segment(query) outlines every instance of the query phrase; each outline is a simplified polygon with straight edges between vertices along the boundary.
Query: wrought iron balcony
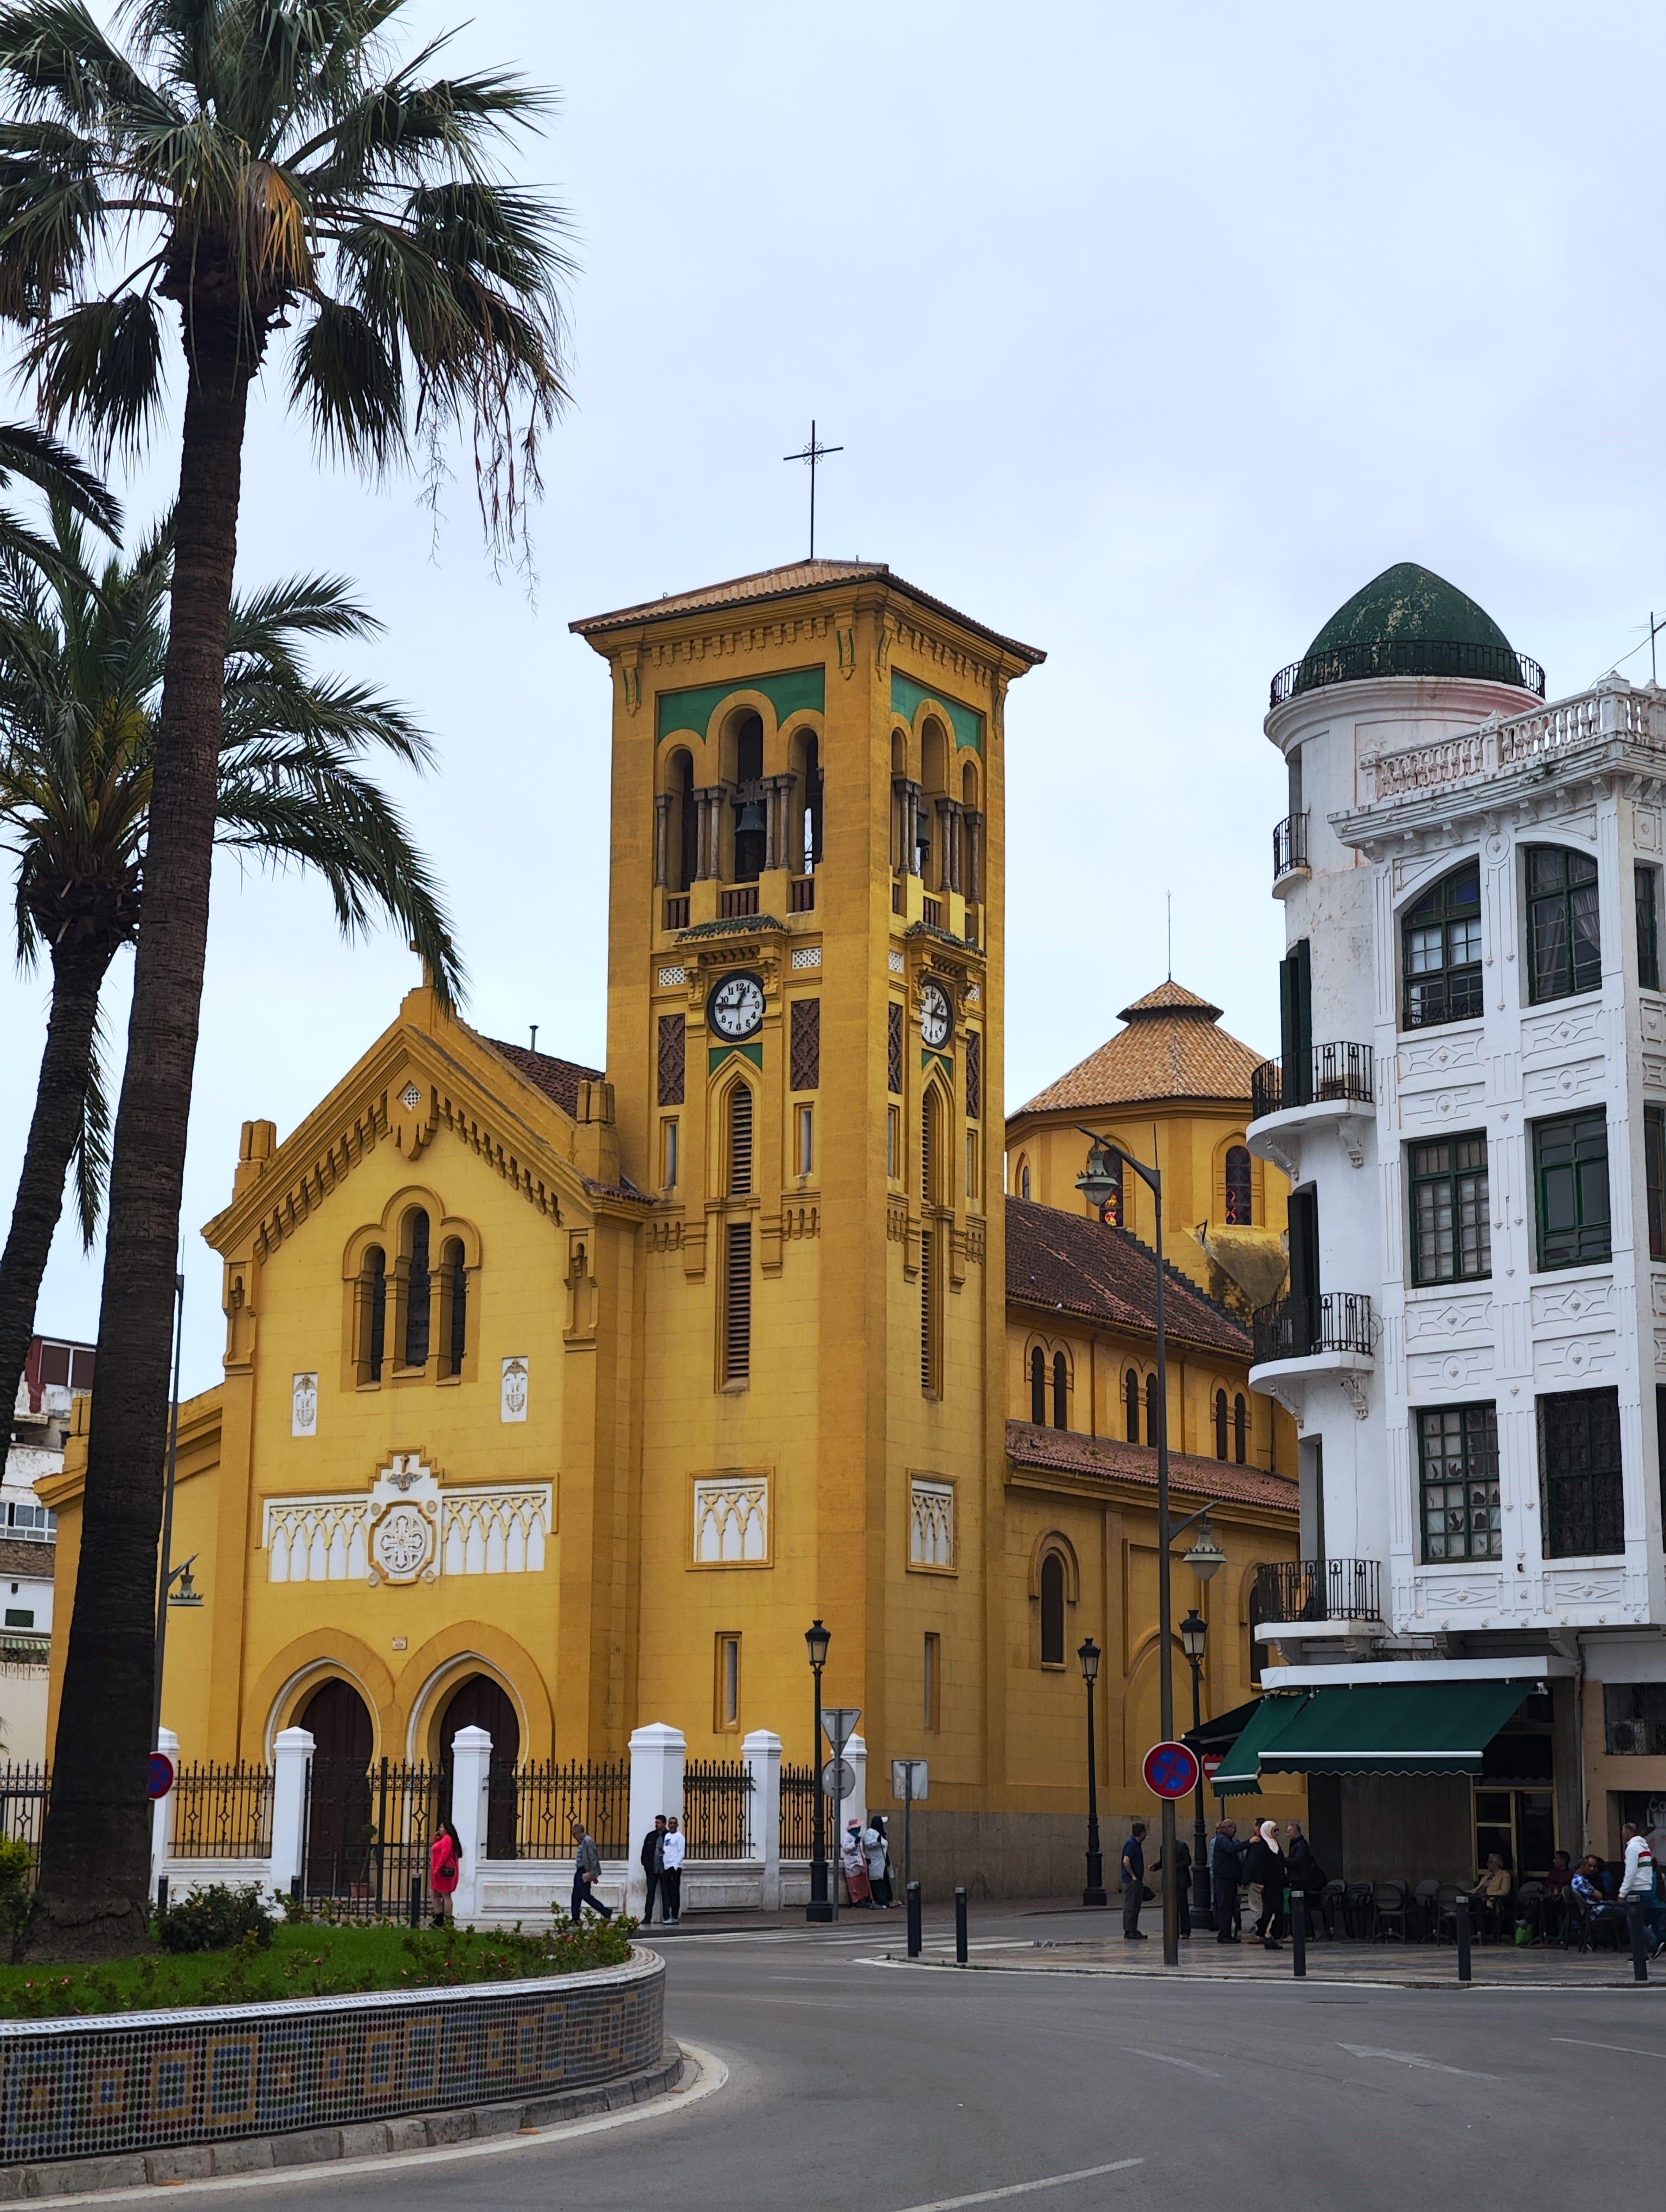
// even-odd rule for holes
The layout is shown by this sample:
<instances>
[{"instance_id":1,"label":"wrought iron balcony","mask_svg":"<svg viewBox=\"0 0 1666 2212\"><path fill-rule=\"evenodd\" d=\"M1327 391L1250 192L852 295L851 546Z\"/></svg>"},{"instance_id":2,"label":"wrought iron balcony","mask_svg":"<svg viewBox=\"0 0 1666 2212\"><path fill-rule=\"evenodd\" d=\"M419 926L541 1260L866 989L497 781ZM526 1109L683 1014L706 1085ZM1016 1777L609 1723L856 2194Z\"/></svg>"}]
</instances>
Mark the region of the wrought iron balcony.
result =
<instances>
[{"instance_id":1,"label":"wrought iron balcony","mask_svg":"<svg viewBox=\"0 0 1666 2212\"><path fill-rule=\"evenodd\" d=\"M1255 1311L1252 1319L1253 1358L1255 1364L1308 1358L1324 1353L1347 1352L1371 1357L1372 1305L1368 1294L1332 1291L1314 1297L1292 1296Z\"/></svg>"},{"instance_id":2,"label":"wrought iron balcony","mask_svg":"<svg viewBox=\"0 0 1666 2212\"><path fill-rule=\"evenodd\" d=\"M1325 685L1387 677L1444 677L1494 681L1528 690L1543 698L1546 688L1544 671L1536 661L1505 647L1457 641L1402 638L1361 641L1329 648L1282 668L1272 679L1269 704L1275 708L1295 696Z\"/></svg>"},{"instance_id":3,"label":"wrought iron balcony","mask_svg":"<svg viewBox=\"0 0 1666 2212\"><path fill-rule=\"evenodd\" d=\"M1375 1559L1329 1559L1258 1563L1256 1573L1256 1614L1261 1622L1380 1621L1380 1563Z\"/></svg>"},{"instance_id":4,"label":"wrought iron balcony","mask_svg":"<svg viewBox=\"0 0 1666 2212\"><path fill-rule=\"evenodd\" d=\"M1374 1100L1374 1054L1370 1045L1338 1042L1313 1046L1306 1055L1267 1060L1251 1073L1252 1119L1303 1106L1328 1103L1370 1105Z\"/></svg>"},{"instance_id":5,"label":"wrought iron balcony","mask_svg":"<svg viewBox=\"0 0 1666 2212\"><path fill-rule=\"evenodd\" d=\"M1304 811L1287 817L1275 826L1273 835L1274 885L1292 872L1307 870L1310 866L1308 847L1308 814Z\"/></svg>"}]
</instances>

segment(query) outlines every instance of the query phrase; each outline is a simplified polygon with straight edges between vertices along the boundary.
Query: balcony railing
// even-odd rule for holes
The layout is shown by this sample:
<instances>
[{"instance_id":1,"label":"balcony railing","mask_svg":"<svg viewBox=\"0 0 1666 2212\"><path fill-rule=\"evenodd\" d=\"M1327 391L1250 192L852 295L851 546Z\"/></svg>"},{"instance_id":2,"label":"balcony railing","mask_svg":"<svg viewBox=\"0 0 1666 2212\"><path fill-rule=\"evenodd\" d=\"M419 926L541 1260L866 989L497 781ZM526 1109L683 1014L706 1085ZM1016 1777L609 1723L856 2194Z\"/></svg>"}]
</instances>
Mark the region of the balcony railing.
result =
<instances>
[{"instance_id":1,"label":"balcony railing","mask_svg":"<svg viewBox=\"0 0 1666 2212\"><path fill-rule=\"evenodd\" d=\"M788 887L788 911L795 914L813 912L816 902L816 878L812 875L792 878Z\"/></svg>"},{"instance_id":2,"label":"balcony railing","mask_svg":"<svg viewBox=\"0 0 1666 2212\"><path fill-rule=\"evenodd\" d=\"M687 895L668 896L664 902L665 915L665 927L668 931L684 929L690 926L690 899Z\"/></svg>"},{"instance_id":3,"label":"balcony railing","mask_svg":"<svg viewBox=\"0 0 1666 2212\"><path fill-rule=\"evenodd\" d=\"M756 916L759 912L759 889L756 884L720 890L720 919L727 919Z\"/></svg>"},{"instance_id":4,"label":"balcony railing","mask_svg":"<svg viewBox=\"0 0 1666 2212\"><path fill-rule=\"evenodd\" d=\"M1256 1364L1306 1358L1320 1353L1347 1352L1371 1355L1372 1305L1368 1294L1332 1291L1312 1297L1292 1296L1256 1310L1252 1319L1253 1358Z\"/></svg>"},{"instance_id":5,"label":"balcony railing","mask_svg":"<svg viewBox=\"0 0 1666 2212\"><path fill-rule=\"evenodd\" d=\"M1256 1601L1258 1620L1262 1622L1380 1621L1380 1563L1375 1559L1329 1559L1318 1560L1261 1562L1257 1567Z\"/></svg>"},{"instance_id":6,"label":"balcony railing","mask_svg":"<svg viewBox=\"0 0 1666 2212\"><path fill-rule=\"evenodd\" d=\"M1370 1045L1338 1042L1313 1046L1307 1055L1267 1060L1251 1073L1252 1119L1316 1103L1372 1103L1374 1097L1374 1054Z\"/></svg>"},{"instance_id":7,"label":"balcony railing","mask_svg":"<svg viewBox=\"0 0 1666 2212\"><path fill-rule=\"evenodd\" d=\"M1416 638L1401 638L1348 642L1309 656L1280 670L1271 681L1270 706L1275 708L1295 696L1325 685L1387 677L1444 677L1493 681L1531 690L1542 699L1546 688L1544 671L1537 662L1504 646Z\"/></svg>"},{"instance_id":8,"label":"balcony railing","mask_svg":"<svg viewBox=\"0 0 1666 2212\"><path fill-rule=\"evenodd\" d=\"M1274 852L1274 882L1275 885L1287 875L1310 867L1308 847L1308 814L1304 812L1287 817L1275 826L1273 835Z\"/></svg>"},{"instance_id":9,"label":"balcony railing","mask_svg":"<svg viewBox=\"0 0 1666 2212\"><path fill-rule=\"evenodd\" d=\"M928 926L941 927L943 921L943 906L940 899L927 895L922 897L922 918Z\"/></svg>"}]
</instances>

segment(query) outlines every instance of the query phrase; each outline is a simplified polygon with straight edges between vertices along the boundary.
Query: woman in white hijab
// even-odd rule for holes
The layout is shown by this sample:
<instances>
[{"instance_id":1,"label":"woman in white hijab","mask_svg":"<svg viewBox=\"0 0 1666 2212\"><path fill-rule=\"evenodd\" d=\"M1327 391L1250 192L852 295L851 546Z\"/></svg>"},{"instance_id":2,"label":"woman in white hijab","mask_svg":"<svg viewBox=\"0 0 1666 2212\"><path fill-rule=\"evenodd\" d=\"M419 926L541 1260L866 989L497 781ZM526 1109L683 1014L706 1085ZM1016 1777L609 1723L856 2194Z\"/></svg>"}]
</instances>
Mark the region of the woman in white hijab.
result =
<instances>
[{"instance_id":1,"label":"woman in white hijab","mask_svg":"<svg viewBox=\"0 0 1666 2212\"><path fill-rule=\"evenodd\" d=\"M1257 1887L1260 1904L1255 1931L1268 1950L1280 1948L1279 1939L1284 1931L1282 1906L1286 1873L1285 1857L1279 1843L1277 1823L1269 1819L1262 1821L1246 1856L1245 1883Z\"/></svg>"}]
</instances>

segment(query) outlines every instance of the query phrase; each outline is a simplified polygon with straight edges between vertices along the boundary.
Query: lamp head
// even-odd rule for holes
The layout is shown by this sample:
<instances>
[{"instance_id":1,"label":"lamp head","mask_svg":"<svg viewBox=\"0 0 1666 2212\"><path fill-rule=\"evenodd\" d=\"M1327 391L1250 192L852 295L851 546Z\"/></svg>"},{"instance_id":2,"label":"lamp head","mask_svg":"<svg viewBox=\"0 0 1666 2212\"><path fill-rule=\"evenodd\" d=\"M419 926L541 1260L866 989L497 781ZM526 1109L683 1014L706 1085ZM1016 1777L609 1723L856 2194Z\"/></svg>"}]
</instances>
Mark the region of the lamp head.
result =
<instances>
[{"instance_id":1,"label":"lamp head","mask_svg":"<svg viewBox=\"0 0 1666 2212\"><path fill-rule=\"evenodd\" d=\"M812 1668L820 1668L825 1663L830 1642L830 1632L818 1617L806 1634L806 1640Z\"/></svg>"},{"instance_id":2,"label":"lamp head","mask_svg":"<svg viewBox=\"0 0 1666 2212\"><path fill-rule=\"evenodd\" d=\"M1087 1199L1097 1212L1109 1198L1122 1188L1119 1169L1122 1154L1104 1140L1097 1138L1091 1147L1086 1170L1076 1179L1076 1187Z\"/></svg>"},{"instance_id":3,"label":"lamp head","mask_svg":"<svg viewBox=\"0 0 1666 2212\"><path fill-rule=\"evenodd\" d=\"M1190 1566L1199 1580L1207 1583L1225 1562L1225 1556L1206 1516L1200 1525L1191 1547L1184 1556L1184 1563Z\"/></svg>"},{"instance_id":4,"label":"lamp head","mask_svg":"<svg viewBox=\"0 0 1666 2212\"><path fill-rule=\"evenodd\" d=\"M1207 1625L1194 1606L1180 1625L1180 1634L1186 1657L1191 1661L1197 1661L1202 1657L1207 1642Z\"/></svg>"},{"instance_id":5,"label":"lamp head","mask_svg":"<svg viewBox=\"0 0 1666 2212\"><path fill-rule=\"evenodd\" d=\"M1079 1649L1078 1656L1085 1681L1091 1685L1097 1679L1102 1655L1099 1648L1091 1637L1086 1638Z\"/></svg>"}]
</instances>

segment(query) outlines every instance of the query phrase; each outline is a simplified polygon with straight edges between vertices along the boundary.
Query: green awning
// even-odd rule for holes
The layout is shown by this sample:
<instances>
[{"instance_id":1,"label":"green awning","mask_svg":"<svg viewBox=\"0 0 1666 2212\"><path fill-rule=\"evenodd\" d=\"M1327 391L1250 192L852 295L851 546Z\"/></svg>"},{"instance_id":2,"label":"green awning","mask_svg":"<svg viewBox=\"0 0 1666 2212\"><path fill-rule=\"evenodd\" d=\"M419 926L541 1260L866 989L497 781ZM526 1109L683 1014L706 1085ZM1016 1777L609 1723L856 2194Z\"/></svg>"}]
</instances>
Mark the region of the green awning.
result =
<instances>
[{"instance_id":1,"label":"green awning","mask_svg":"<svg viewBox=\"0 0 1666 2212\"><path fill-rule=\"evenodd\" d=\"M1479 1776L1486 1748L1535 1687L1529 1677L1511 1680L1359 1684L1268 1696L1217 1772L1213 1786L1219 1795L1240 1794L1257 1788L1257 1777L1269 1772Z\"/></svg>"}]
</instances>

